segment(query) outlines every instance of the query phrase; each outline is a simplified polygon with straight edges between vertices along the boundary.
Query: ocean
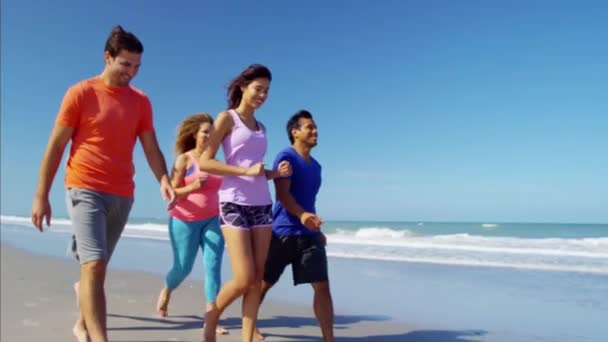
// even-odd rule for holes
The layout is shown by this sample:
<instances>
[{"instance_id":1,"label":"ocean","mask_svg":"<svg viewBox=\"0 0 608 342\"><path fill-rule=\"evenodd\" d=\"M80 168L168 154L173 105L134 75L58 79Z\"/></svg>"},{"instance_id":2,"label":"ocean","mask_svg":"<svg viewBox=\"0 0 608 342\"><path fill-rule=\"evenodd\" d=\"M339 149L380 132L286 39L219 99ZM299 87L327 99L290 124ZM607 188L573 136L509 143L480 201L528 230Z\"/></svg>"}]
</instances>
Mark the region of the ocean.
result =
<instances>
[{"instance_id":1,"label":"ocean","mask_svg":"<svg viewBox=\"0 0 608 342\"><path fill-rule=\"evenodd\" d=\"M521 269L608 274L608 224L533 223L453 222L387 222L365 221L331 221L324 223L322 228L328 239L327 251L329 256L342 258L359 259L481 267L501 267ZM129 221L123 236L129 238L159 240L168 240L166 219L140 219L134 218ZM1 226L12 229L32 229L30 218L26 217L1 215ZM69 219L56 218L52 220L51 232L67 234L71 231Z\"/></svg>"}]
</instances>

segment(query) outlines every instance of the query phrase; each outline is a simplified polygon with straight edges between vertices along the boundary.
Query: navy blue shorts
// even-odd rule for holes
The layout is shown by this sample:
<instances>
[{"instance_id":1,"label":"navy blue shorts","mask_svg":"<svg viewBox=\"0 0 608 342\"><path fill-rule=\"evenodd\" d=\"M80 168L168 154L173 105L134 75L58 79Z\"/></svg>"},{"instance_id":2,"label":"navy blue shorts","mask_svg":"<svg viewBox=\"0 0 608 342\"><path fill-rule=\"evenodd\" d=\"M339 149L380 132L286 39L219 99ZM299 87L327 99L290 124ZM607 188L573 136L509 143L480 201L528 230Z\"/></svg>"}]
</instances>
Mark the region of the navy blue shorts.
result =
<instances>
[{"instance_id":1,"label":"navy blue shorts","mask_svg":"<svg viewBox=\"0 0 608 342\"><path fill-rule=\"evenodd\" d=\"M292 268L294 285L309 283L323 282L328 280L328 271L327 258L325 246L319 235L302 235L280 236L273 233L265 266L264 281L270 284L274 284L278 281L286 266L291 264Z\"/></svg>"}]
</instances>

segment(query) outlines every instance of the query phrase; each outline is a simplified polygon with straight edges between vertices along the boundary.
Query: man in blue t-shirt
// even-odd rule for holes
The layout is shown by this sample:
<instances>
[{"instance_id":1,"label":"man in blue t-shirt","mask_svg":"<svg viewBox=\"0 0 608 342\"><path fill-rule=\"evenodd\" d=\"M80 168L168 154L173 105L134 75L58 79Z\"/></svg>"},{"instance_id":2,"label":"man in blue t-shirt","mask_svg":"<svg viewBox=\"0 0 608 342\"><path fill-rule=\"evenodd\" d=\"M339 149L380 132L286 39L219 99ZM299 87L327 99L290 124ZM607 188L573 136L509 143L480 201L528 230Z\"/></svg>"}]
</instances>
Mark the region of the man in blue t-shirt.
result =
<instances>
[{"instance_id":1,"label":"man in blue t-shirt","mask_svg":"<svg viewBox=\"0 0 608 342\"><path fill-rule=\"evenodd\" d=\"M317 215L315 206L316 197L321 185L321 165L309 154L317 144L317 127L310 112L302 110L292 116L287 123L287 133L292 145L279 152L274 162L275 168L281 161L288 161L292 168L292 176L275 179L276 201L273 211L272 238L266 263L262 291L262 300L270 288L278 281L286 266L291 264L294 284L310 283L314 290L314 311L317 318L325 341L334 341L333 330L334 313L328 278L327 258L325 248L325 236L320 232L322 221Z\"/></svg>"}]
</instances>

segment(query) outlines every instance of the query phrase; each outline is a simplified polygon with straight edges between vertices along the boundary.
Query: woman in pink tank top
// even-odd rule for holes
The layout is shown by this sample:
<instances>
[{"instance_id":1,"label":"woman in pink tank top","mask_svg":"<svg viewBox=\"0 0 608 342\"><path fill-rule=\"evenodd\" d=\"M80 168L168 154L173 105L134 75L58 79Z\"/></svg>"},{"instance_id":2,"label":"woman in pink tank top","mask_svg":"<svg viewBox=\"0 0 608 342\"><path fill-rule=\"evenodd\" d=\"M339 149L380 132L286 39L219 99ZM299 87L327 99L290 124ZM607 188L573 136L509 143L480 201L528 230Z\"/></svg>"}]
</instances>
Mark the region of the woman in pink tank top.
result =
<instances>
[{"instance_id":1,"label":"woman in pink tank top","mask_svg":"<svg viewBox=\"0 0 608 342\"><path fill-rule=\"evenodd\" d=\"M255 64L242 71L228 86L228 110L219 114L214 125L215 133L200 161L201 169L210 173L224 175L224 182L219 193L222 230L228 250L234 278L223 286L218 295L215 310L208 311L205 317L205 341L215 341L215 331L219 318L226 307L243 295L242 318L243 341L249 341L253 339L261 295L261 284L271 236L272 215L271 210L272 203L267 180L279 177L288 177L291 173L291 167L287 162L280 164L276 170L265 170L263 162L267 147L266 128L255 118L255 111L260 108L267 98L272 77L269 69L262 65ZM225 162L220 162L214 159L221 144L223 149Z\"/></svg>"},{"instance_id":2,"label":"woman in pink tank top","mask_svg":"<svg viewBox=\"0 0 608 342\"><path fill-rule=\"evenodd\" d=\"M222 182L222 177L201 171L198 160L207 147L210 139L213 135L213 118L208 114L202 113L193 115L183 120L179 127L175 147L177 157L172 173L171 180L177 199L175 207L170 211L170 215L168 231L173 251L173 265L165 279L165 285L160 293L157 304L157 311L163 317L167 317L169 301L172 291L176 289L189 274L194 264L199 248L202 250L205 275L205 283L206 311L211 311L215 309L216 298L220 288L221 280L221 263L225 243L220 228L218 191ZM223 328L217 327L216 331L221 334L228 332Z\"/></svg>"}]
</instances>

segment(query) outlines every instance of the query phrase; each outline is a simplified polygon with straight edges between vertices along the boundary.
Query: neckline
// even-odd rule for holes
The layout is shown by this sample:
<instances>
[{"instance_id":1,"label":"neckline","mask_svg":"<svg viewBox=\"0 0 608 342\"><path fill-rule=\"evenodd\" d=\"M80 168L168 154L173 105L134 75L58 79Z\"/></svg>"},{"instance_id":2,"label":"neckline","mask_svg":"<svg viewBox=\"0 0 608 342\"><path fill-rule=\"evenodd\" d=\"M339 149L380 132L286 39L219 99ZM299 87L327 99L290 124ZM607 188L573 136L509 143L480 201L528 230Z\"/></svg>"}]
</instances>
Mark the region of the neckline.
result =
<instances>
[{"instance_id":1,"label":"neckline","mask_svg":"<svg viewBox=\"0 0 608 342\"><path fill-rule=\"evenodd\" d=\"M196 174L200 173L201 172L199 164L197 158L193 155L192 151L188 151L187 154L191 160L193 164L192 165L195 169Z\"/></svg>"},{"instance_id":2,"label":"neckline","mask_svg":"<svg viewBox=\"0 0 608 342\"><path fill-rule=\"evenodd\" d=\"M103 88L112 93L122 93L126 92L131 89L131 85L123 86L113 86L106 84L101 75L96 76L96 80Z\"/></svg>"},{"instance_id":3,"label":"neckline","mask_svg":"<svg viewBox=\"0 0 608 342\"><path fill-rule=\"evenodd\" d=\"M308 160L297 151L293 145L290 146L290 147L299 158L303 160L303 161L309 165L313 164L313 160L314 160L311 154L309 154L309 158L311 158Z\"/></svg>"},{"instance_id":4,"label":"neckline","mask_svg":"<svg viewBox=\"0 0 608 342\"><path fill-rule=\"evenodd\" d=\"M235 109L231 109L238 118L242 125L252 132L257 133L261 132L262 130L261 124L259 123L257 119L255 119L256 127L257 129L254 130L247 126L243 120L240 113Z\"/></svg>"}]
</instances>

